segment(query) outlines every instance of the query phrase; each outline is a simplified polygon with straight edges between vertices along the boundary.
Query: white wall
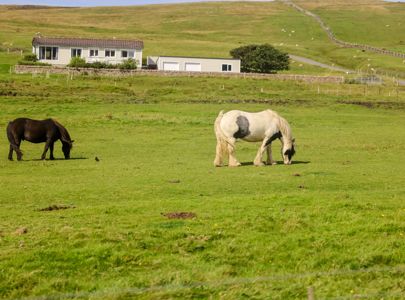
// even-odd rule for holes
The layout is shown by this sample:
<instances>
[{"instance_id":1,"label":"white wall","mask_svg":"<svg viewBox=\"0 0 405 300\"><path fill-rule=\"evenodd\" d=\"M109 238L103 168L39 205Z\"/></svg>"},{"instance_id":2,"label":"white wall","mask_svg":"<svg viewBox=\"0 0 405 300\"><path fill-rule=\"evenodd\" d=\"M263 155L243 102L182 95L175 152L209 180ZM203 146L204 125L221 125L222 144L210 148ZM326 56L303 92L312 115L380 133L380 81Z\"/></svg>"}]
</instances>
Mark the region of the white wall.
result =
<instances>
[{"instance_id":1,"label":"white wall","mask_svg":"<svg viewBox=\"0 0 405 300\"><path fill-rule=\"evenodd\" d=\"M123 61L129 59L121 57L121 50L131 51L135 51L135 55L134 59L138 62L137 63L138 68L141 68L142 64L142 50L126 49L120 49L108 48L108 50L115 50L115 57L105 57L105 50L107 49L92 48L68 47L58 47L58 60L50 60L42 59L38 61L42 62L47 63L54 65L66 65L70 63L71 58L71 49L75 48L76 49L82 49L81 57L83 58L88 62L94 62L98 61L103 62L107 62L113 64L117 64ZM98 57L90 57L90 49L98 49ZM39 57L39 46L35 46L37 47L33 47L33 53Z\"/></svg>"},{"instance_id":2,"label":"white wall","mask_svg":"<svg viewBox=\"0 0 405 300\"><path fill-rule=\"evenodd\" d=\"M203 58L198 58L176 57L148 57L148 64L155 62L157 66L158 70L164 70L164 63L179 63L179 71L186 71L186 63L195 64L201 64L201 72L222 72L222 64L231 65L232 70L223 73L240 73L240 60L236 59L225 59L217 58L219 59Z\"/></svg>"}]
</instances>

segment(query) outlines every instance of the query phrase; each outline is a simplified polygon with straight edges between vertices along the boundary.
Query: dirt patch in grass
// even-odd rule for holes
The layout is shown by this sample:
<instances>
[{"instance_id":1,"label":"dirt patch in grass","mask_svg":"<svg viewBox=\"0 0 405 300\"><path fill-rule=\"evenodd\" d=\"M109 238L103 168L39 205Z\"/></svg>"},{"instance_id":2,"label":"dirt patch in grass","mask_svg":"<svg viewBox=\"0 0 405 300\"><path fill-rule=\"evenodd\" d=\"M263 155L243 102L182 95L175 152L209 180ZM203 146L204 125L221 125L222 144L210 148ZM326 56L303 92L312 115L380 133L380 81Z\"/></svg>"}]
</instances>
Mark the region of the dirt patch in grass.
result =
<instances>
[{"instance_id":1,"label":"dirt patch in grass","mask_svg":"<svg viewBox=\"0 0 405 300\"><path fill-rule=\"evenodd\" d=\"M169 180L168 182L173 184L177 184L181 182L181 181L177 179L172 179L174 180Z\"/></svg>"},{"instance_id":2,"label":"dirt patch in grass","mask_svg":"<svg viewBox=\"0 0 405 300\"><path fill-rule=\"evenodd\" d=\"M405 109L405 103L397 102L387 102L379 101L375 102L365 101L338 101L338 103L343 104L356 105L361 106L372 109L375 108L398 109Z\"/></svg>"},{"instance_id":3,"label":"dirt patch in grass","mask_svg":"<svg viewBox=\"0 0 405 300\"><path fill-rule=\"evenodd\" d=\"M16 235L23 235L28 233L28 229L25 227L21 227L17 229L14 233Z\"/></svg>"},{"instance_id":4,"label":"dirt patch in grass","mask_svg":"<svg viewBox=\"0 0 405 300\"><path fill-rule=\"evenodd\" d=\"M58 205L52 205L50 206L49 206L45 208L39 209L39 211L50 211L61 210L72 209L76 207L74 206Z\"/></svg>"},{"instance_id":5,"label":"dirt patch in grass","mask_svg":"<svg viewBox=\"0 0 405 300\"><path fill-rule=\"evenodd\" d=\"M283 100L261 99L237 99L217 100L201 99L199 100L186 100L176 101L176 103L197 104L212 104L216 103L233 104L264 104L284 106L287 105L306 105L310 104L310 101L306 100Z\"/></svg>"},{"instance_id":6,"label":"dirt patch in grass","mask_svg":"<svg viewBox=\"0 0 405 300\"><path fill-rule=\"evenodd\" d=\"M170 212L168 213L161 213L162 215L163 216L169 219L192 219L196 218L196 214L192 212Z\"/></svg>"}]
</instances>

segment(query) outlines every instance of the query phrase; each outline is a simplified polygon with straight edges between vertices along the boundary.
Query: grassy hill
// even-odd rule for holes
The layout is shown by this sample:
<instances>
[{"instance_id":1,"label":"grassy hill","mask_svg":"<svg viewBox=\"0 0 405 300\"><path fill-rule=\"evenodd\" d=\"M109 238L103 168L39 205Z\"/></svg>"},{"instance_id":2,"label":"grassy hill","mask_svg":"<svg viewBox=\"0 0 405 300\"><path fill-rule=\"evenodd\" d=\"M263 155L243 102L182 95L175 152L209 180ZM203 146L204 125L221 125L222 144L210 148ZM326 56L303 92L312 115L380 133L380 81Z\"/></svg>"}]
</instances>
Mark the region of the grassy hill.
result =
<instances>
[{"instance_id":1,"label":"grassy hill","mask_svg":"<svg viewBox=\"0 0 405 300\"><path fill-rule=\"evenodd\" d=\"M405 64L400 59L349 49L343 49L333 44L315 21L281 2L233 2L231 3L201 3L123 7L73 8L33 8L9 6L0 6L0 44L2 49L19 48L29 51L32 37L37 32L50 36L63 36L137 38L145 41L145 55L179 55L221 57L229 57L229 50L244 44L268 42L289 53L308 57L328 63L365 71L371 68L382 69L398 73L405 73ZM342 1L332 5L333 1L313 2L305 2L307 6L323 17L341 39L362 42L395 50L405 50L403 34L404 25L400 21L405 15L403 4L389 3L371 0L354 2Z\"/></svg>"}]
</instances>

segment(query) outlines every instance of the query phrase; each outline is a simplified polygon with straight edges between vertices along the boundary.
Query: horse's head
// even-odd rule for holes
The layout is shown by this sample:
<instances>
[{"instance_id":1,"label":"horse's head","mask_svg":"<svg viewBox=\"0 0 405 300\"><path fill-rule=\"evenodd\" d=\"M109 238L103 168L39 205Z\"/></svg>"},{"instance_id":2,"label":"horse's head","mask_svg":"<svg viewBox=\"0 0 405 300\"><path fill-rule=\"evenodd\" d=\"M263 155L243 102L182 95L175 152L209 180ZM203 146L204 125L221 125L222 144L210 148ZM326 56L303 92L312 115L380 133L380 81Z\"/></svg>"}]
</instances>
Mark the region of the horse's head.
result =
<instances>
[{"instance_id":1,"label":"horse's head","mask_svg":"<svg viewBox=\"0 0 405 300\"><path fill-rule=\"evenodd\" d=\"M62 140L62 150L64 154L65 158L66 159L70 159L70 152L73 146L73 142L75 141L71 140L73 141L68 141Z\"/></svg>"},{"instance_id":2,"label":"horse's head","mask_svg":"<svg viewBox=\"0 0 405 300\"><path fill-rule=\"evenodd\" d=\"M292 157L294 156L295 152L295 140L294 138L290 141L283 141L282 155L284 163L284 164L289 165L292 163Z\"/></svg>"}]
</instances>

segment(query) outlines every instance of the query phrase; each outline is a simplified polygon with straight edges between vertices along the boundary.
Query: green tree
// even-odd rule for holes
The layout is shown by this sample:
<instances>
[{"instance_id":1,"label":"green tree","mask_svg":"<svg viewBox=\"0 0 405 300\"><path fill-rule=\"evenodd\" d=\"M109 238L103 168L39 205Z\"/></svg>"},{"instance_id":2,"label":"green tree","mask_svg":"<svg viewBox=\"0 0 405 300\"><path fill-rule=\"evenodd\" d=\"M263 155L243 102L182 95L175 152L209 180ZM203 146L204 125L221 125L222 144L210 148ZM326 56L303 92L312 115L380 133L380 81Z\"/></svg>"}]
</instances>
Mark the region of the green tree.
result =
<instances>
[{"instance_id":1,"label":"green tree","mask_svg":"<svg viewBox=\"0 0 405 300\"><path fill-rule=\"evenodd\" d=\"M241 71L244 72L267 73L275 73L280 70L289 70L289 58L288 54L280 51L269 44L264 44L262 45L248 45L237 48L230 51L231 56L241 60Z\"/></svg>"}]
</instances>

